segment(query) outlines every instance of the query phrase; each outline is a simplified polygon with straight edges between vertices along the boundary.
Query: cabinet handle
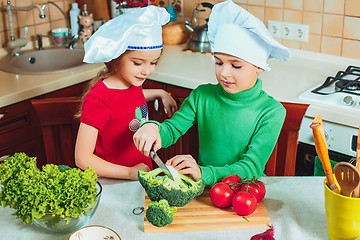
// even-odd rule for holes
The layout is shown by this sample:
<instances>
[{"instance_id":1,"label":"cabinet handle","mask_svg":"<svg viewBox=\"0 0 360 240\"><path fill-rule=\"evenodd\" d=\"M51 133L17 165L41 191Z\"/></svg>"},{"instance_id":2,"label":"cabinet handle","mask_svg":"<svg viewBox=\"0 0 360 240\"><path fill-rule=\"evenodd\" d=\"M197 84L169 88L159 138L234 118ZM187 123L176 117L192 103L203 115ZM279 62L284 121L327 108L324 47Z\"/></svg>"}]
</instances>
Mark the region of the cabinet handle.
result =
<instances>
[{"instance_id":1,"label":"cabinet handle","mask_svg":"<svg viewBox=\"0 0 360 240\"><path fill-rule=\"evenodd\" d=\"M155 111L158 111L159 109L159 103L157 98L154 102L154 107Z\"/></svg>"},{"instance_id":2,"label":"cabinet handle","mask_svg":"<svg viewBox=\"0 0 360 240\"><path fill-rule=\"evenodd\" d=\"M8 112L6 110L4 113L0 113L0 120L4 118L6 116Z\"/></svg>"},{"instance_id":3,"label":"cabinet handle","mask_svg":"<svg viewBox=\"0 0 360 240\"><path fill-rule=\"evenodd\" d=\"M2 162L9 157L11 156L9 155L5 155L0 157L0 162Z\"/></svg>"}]
</instances>

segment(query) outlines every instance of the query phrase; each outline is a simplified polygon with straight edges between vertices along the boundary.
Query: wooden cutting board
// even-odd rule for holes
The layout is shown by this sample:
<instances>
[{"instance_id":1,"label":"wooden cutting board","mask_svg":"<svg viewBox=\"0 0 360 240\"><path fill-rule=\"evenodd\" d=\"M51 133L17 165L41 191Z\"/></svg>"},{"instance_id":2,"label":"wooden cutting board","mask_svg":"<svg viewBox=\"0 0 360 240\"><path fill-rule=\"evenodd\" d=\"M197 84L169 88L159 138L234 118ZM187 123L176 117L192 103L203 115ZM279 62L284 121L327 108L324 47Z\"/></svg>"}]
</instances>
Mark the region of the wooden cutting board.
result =
<instances>
[{"instance_id":1,"label":"wooden cutting board","mask_svg":"<svg viewBox=\"0 0 360 240\"><path fill-rule=\"evenodd\" d=\"M173 217L174 219L173 223L163 227L157 227L148 222L144 214L144 232L166 232L189 231L221 230L236 229L259 228L267 228L267 224L271 223L267 210L263 201L258 204L254 213L249 216L250 222L246 221L243 217L238 215L230 208L219 208L213 205L209 196L209 190L206 189L201 196L191 201L190 203L183 207L179 207L177 213L175 213ZM151 201L145 193L145 210Z\"/></svg>"}]
</instances>

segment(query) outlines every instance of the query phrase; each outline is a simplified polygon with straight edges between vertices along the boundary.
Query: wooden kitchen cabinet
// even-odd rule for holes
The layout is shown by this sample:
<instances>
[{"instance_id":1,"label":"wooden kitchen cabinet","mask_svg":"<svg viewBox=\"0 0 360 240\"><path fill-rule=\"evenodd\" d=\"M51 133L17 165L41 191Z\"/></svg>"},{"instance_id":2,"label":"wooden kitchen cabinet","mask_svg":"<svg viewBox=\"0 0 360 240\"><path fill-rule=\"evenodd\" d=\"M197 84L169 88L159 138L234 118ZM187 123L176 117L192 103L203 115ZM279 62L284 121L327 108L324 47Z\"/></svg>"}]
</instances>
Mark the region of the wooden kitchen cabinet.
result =
<instances>
[{"instance_id":1,"label":"wooden kitchen cabinet","mask_svg":"<svg viewBox=\"0 0 360 240\"><path fill-rule=\"evenodd\" d=\"M1 108L0 109L0 157L7 155L12 155L17 152L24 152L30 156L36 156L38 159L38 165L40 166L44 164L46 160L45 159L44 152L42 147L41 132L39 124L37 120L36 114L32 107L31 103L28 101L22 101L22 102L14 104Z\"/></svg>"},{"instance_id":2,"label":"wooden kitchen cabinet","mask_svg":"<svg viewBox=\"0 0 360 240\"><path fill-rule=\"evenodd\" d=\"M179 138L177 142L173 145L165 149L159 149L158 153L161 159L165 161L177 155L182 154L191 154L196 160L198 157L198 137L197 126L193 126L186 134ZM171 85L150 80L147 80L143 85L143 89L162 89L170 93L177 103L179 108L183 101L188 97L192 90L190 89L175 86ZM152 102L148 102L149 119L159 121L157 122L162 122L168 118L164 110L164 106L162 105L161 101L154 101Z\"/></svg>"},{"instance_id":3,"label":"wooden kitchen cabinet","mask_svg":"<svg viewBox=\"0 0 360 240\"><path fill-rule=\"evenodd\" d=\"M55 163L51 159L47 159L45 153L44 142L42 137L42 133L37 115L31 103L31 99L30 99L1 108L0 109L0 157L7 155L12 155L17 152L25 152L27 155L37 157L38 166L40 167L47 163ZM85 82L81 83L39 96L38 96L33 99L47 98L81 96L89 81Z\"/></svg>"}]
</instances>

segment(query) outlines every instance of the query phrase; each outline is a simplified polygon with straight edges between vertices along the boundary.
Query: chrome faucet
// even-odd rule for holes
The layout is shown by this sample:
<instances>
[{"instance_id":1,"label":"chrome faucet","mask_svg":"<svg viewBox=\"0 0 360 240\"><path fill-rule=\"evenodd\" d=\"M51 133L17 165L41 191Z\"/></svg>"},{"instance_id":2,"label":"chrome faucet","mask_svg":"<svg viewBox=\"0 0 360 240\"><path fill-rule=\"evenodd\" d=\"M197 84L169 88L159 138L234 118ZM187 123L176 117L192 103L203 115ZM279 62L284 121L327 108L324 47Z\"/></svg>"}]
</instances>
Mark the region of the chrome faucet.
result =
<instances>
[{"instance_id":1,"label":"chrome faucet","mask_svg":"<svg viewBox=\"0 0 360 240\"><path fill-rule=\"evenodd\" d=\"M56 3L49 1L45 3L41 6L37 4L33 4L27 7L20 7L12 6L10 0L7 0L7 5L2 7L7 11L8 15L8 17L10 36L10 41L8 42L8 46L11 51L13 55L17 56L21 55L21 48L25 46L26 46L27 42L26 38L28 30L28 26L25 26L24 31L24 38L19 39L15 39L14 29L13 25L12 16L12 11L16 10L17 11L28 11L33 9L34 8L38 8L40 13L39 16L42 20L46 17L44 13L44 10L48 4L50 4L54 6L61 12L64 17L69 32L68 36L71 36L70 31L70 27L69 20L64 12ZM70 39L71 46L69 43L69 48L73 48L74 43L73 39ZM38 37L38 42L42 40L40 39L39 41L39 35ZM42 48L42 45L41 47L38 48ZM40 37L41 39L41 34Z\"/></svg>"},{"instance_id":2,"label":"chrome faucet","mask_svg":"<svg viewBox=\"0 0 360 240\"><path fill-rule=\"evenodd\" d=\"M27 36L28 28L29 27L25 26L24 31L24 38L16 39L15 38L13 23L12 18L12 12L13 10L24 11L28 11L36 7L37 8L39 9L40 13L39 17L41 18L45 18L44 12L42 8L37 4L33 4L27 7L19 7L11 6L11 4L10 0L7 0L7 5L2 7L7 11L8 15L8 19L10 35L10 41L8 42L8 46L10 49L12 54L16 56L22 55L21 54L21 47L22 47L26 46L27 42L26 38Z\"/></svg>"}]
</instances>

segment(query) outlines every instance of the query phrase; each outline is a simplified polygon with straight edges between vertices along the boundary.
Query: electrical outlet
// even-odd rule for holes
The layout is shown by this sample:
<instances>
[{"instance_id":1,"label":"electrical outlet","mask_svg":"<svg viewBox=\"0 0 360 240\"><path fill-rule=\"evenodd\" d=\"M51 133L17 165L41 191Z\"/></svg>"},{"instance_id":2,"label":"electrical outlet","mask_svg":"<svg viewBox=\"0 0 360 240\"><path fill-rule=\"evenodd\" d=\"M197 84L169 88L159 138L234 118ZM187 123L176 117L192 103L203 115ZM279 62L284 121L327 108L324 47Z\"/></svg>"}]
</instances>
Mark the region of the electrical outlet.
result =
<instances>
[{"instance_id":1,"label":"electrical outlet","mask_svg":"<svg viewBox=\"0 0 360 240\"><path fill-rule=\"evenodd\" d=\"M281 34L282 22L269 20L268 21L267 27L269 31L274 38L281 38Z\"/></svg>"},{"instance_id":2,"label":"electrical outlet","mask_svg":"<svg viewBox=\"0 0 360 240\"><path fill-rule=\"evenodd\" d=\"M293 40L297 41L308 42L309 40L309 25L301 24L294 24Z\"/></svg>"},{"instance_id":3,"label":"electrical outlet","mask_svg":"<svg viewBox=\"0 0 360 240\"><path fill-rule=\"evenodd\" d=\"M294 25L292 23L282 22L281 29L281 38L283 39L294 40L293 35L294 37Z\"/></svg>"}]
</instances>

